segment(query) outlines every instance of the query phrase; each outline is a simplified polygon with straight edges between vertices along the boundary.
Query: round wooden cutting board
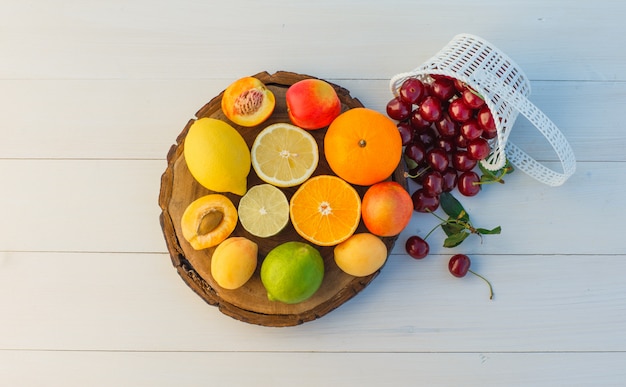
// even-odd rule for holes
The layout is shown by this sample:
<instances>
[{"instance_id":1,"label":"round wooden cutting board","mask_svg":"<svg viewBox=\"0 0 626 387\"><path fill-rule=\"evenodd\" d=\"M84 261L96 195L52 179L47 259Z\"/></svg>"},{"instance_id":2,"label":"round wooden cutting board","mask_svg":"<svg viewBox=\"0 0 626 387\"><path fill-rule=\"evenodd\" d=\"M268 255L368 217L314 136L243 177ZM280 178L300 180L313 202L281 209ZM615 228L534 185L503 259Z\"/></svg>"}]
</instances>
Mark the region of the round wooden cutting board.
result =
<instances>
[{"instance_id":1,"label":"round wooden cutting board","mask_svg":"<svg viewBox=\"0 0 626 387\"><path fill-rule=\"evenodd\" d=\"M317 247L324 258L325 274L321 287L311 298L298 304L291 305L269 301L259 276L260 266L266 254L277 245L289 241L304 241L290 224L273 238L259 238L249 234L239 223L231 236L244 236L259 244L259 256L257 268L252 278L241 288L234 290L226 290L219 287L210 275L210 262L213 249L195 251L182 236L180 222L183 212L192 201L211 192L197 183L188 170L183 153L184 141L189 128L195 120L191 119L168 152L167 159L168 165L162 176L159 203L162 210L160 221L172 262L182 279L201 297L209 304L217 306L222 313L244 322L272 327L294 326L323 316L352 298L369 284L378 274L380 270L366 277L354 277L343 272L336 265L333 258L333 247ZM209 117L225 120L240 132L250 148L259 131L271 124L279 122L290 122L286 109L285 94L288 87L299 80L314 77L287 72L278 72L271 75L265 72L253 76L260 80L276 95L276 109L267 121L256 127L248 128L237 126L226 118L221 109L222 93L214 98L196 113L196 118ZM317 139L320 151L320 160L314 175L333 174L323 156L323 138L327 128L309 132ZM349 91L332 83L342 103L342 111L363 106L359 100L351 97ZM401 163L391 178L406 187L403 164ZM248 178L248 188L263 183L251 168ZM398 237L382 238L390 252ZM282 189L289 200L298 187ZM240 197L233 194L226 194L237 207ZM362 197L368 187L354 186ZM362 220L356 232L367 232Z\"/></svg>"}]
</instances>

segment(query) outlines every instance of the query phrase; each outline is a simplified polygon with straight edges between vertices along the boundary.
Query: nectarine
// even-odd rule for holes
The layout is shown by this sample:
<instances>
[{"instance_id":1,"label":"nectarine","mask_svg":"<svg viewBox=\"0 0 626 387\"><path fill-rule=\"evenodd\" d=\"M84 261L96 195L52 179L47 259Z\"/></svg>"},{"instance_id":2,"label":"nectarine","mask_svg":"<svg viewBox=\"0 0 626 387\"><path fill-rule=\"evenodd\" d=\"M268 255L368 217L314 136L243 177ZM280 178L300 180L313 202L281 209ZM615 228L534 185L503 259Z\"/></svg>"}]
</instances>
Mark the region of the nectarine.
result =
<instances>
[{"instance_id":1,"label":"nectarine","mask_svg":"<svg viewBox=\"0 0 626 387\"><path fill-rule=\"evenodd\" d=\"M320 79L306 79L297 82L290 86L286 93L286 101L289 116L293 124L302 128L309 130L319 129L328 126L341 112L341 103L337 94L332 85Z\"/></svg>"},{"instance_id":2,"label":"nectarine","mask_svg":"<svg viewBox=\"0 0 626 387\"><path fill-rule=\"evenodd\" d=\"M410 194L399 183L392 181L385 181L373 185L365 192L362 202L362 218L367 229L373 234L380 236L388 237L397 235L407 226L411 219L413 212L413 204Z\"/></svg>"}]
</instances>

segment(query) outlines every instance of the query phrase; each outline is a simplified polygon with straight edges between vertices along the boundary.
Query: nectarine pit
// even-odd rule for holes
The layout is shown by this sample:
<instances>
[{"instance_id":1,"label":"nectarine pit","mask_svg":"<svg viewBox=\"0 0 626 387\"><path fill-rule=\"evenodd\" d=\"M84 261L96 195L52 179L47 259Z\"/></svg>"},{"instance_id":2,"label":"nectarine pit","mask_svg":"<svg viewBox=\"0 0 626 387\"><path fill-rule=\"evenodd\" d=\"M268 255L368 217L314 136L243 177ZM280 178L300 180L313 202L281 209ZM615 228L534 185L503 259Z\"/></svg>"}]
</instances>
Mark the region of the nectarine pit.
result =
<instances>
[{"instance_id":1,"label":"nectarine pit","mask_svg":"<svg viewBox=\"0 0 626 387\"><path fill-rule=\"evenodd\" d=\"M234 107L237 112L242 115L249 115L254 113L260 109L264 98L264 93L256 89L247 90L238 96L234 104Z\"/></svg>"}]
</instances>

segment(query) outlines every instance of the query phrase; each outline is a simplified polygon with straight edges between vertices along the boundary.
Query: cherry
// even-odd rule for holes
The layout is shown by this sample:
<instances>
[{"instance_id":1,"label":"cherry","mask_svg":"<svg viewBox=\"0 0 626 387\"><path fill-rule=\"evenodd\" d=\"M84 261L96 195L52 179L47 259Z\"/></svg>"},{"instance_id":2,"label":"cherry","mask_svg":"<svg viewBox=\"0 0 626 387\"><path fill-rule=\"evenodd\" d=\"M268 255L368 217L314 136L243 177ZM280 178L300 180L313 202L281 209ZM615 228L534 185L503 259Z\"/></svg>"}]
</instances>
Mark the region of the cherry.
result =
<instances>
[{"instance_id":1,"label":"cherry","mask_svg":"<svg viewBox=\"0 0 626 387\"><path fill-rule=\"evenodd\" d=\"M421 182L422 188L427 195L433 197L440 195L443 191L444 180L440 172L432 170L430 170L423 175Z\"/></svg>"},{"instance_id":2,"label":"cherry","mask_svg":"<svg viewBox=\"0 0 626 387\"><path fill-rule=\"evenodd\" d=\"M413 129L411 125L406 121L402 121L397 124L397 126L398 130L401 136L402 141L402 145L405 146L411 143L413 139Z\"/></svg>"},{"instance_id":3,"label":"cherry","mask_svg":"<svg viewBox=\"0 0 626 387\"><path fill-rule=\"evenodd\" d=\"M480 178L476 172L472 171L467 171L460 174L458 178L457 184L457 188L460 193L465 196L475 196L479 192L481 187L480 182Z\"/></svg>"},{"instance_id":4,"label":"cherry","mask_svg":"<svg viewBox=\"0 0 626 387\"><path fill-rule=\"evenodd\" d=\"M421 100L425 93L425 88L423 82L416 78L407 78L402 84L399 90L399 96L406 102L410 104L418 104Z\"/></svg>"},{"instance_id":5,"label":"cherry","mask_svg":"<svg viewBox=\"0 0 626 387\"><path fill-rule=\"evenodd\" d=\"M448 167L442 174L443 183L442 187L442 191L445 192L450 192L457 186L458 176L456 169L452 167Z\"/></svg>"},{"instance_id":6,"label":"cherry","mask_svg":"<svg viewBox=\"0 0 626 387\"><path fill-rule=\"evenodd\" d=\"M461 149L453 153L452 158L452 165L459 171L463 172L472 170L477 164L477 161L469 156L469 151Z\"/></svg>"},{"instance_id":7,"label":"cherry","mask_svg":"<svg viewBox=\"0 0 626 387\"><path fill-rule=\"evenodd\" d=\"M448 166L449 162L448 158L447 153L444 148L433 148L426 153L426 160L433 170L441 172L445 170Z\"/></svg>"},{"instance_id":8,"label":"cherry","mask_svg":"<svg viewBox=\"0 0 626 387\"><path fill-rule=\"evenodd\" d=\"M497 135L497 130L495 127L492 129L488 129L490 130L484 129L483 128L482 137L486 139L491 139L496 137Z\"/></svg>"},{"instance_id":9,"label":"cherry","mask_svg":"<svg viewBox=\"0 0 626 387\"><path fill-rule=\"evenodd\" d=\"M387 115L391 118L396 120L401 121L408 118L411 113L411 105L402 100L400 97L396 97L391 100L387 103L386 109Z\"/></svg>"},{"instance_id":10,"label":"cherry","mask_svg":"<svg viewBox=\"0 0 626 387\"><path fill-rule=\"evenodd\" d=\"M471 108L473 109L477 109L484 105L485 102L478 93L473 90L469 88L466 88L462 93L462 97L461 97L466 104Z\"/></svg>"},{"instance_id":11,"label":"cherry","mask_svg":"<svg viewBox=\"0 0 626 387\"><path fill-rule=\"evenodd\" d=\"M437 135L433 128L429 128L424 131L420 133L418 133L416 141L417 141L421 142L424 146L428 148L434 145L437 137Z\"/></svg>"},{"instance_id":12,"label":"cherry","mask_svg":"<svg viewBox=\"0 0 626 387\"><path fill-rule=\"evenodd\" d=\"M468 140L472 140L481 136L483 132L483 130L479 125L476 119L472 118L463 123L460 127L460 134Z\"/></svg>"},{"instance_id":13,"label":"cherry","mask_svg":"<svg viewBox=\"0 0 626 387\"><path fill-rule=\"evenodd\" d=\"M419 109L415 109L411 114L409 119L412 127L413 127L415 131L420 132L422 132L431 126L431 122L430 122L423 118L419 111Z\"/></svg>"},{"instance_id":14,"label":"cherry","mask_svg":"<svg viewBox=\"0 0 626 387\"><path fill-rule=\"evenodd\" d=\"M449 76L441 74L430 74L430 77L434 80L444 79L445 80L450 80L454 81L452 80L456 79Z\"/></svg>"},{"instance_id":15,"label":"cherry","mask_svg":"<svg viewBox=\"0 0 626 387\"><path fill-rule=\"evenodd\" d=\"M437 98L431 95L429 95L422 101L419 107L419 112L422 117L426 120L432 123L442 118L443 112L441 101Z\"/></svg>"},{"instance_id":16,"label":"cherry","mask_svg":"<svg viewBox=\"0 0 626 387\"><path fill-rule=\"evenodd\" d=\"M454 85L457 91L457 92L461 93L468 87L466 83L456 78L454 80Z\"/></svg>"},{"instance_id":17,"label":"cherry","mask_svg":"<svg viewBox=\"0 0 626 387\"><path fill-rule=\"evenodd\" d=\"M479 124L484 131L493 131L497 128L491 112L487 105L483 105L479 110L477 114L477 119Z\"/></svg>"},{"instance_id":18,"label":"cherry","mask_svg":"<svg viewBox=\"0 0 626 387\"><path fill-rule=\"evenodd\" d=\"M445 154L450 154L456 149L456 145L452 139L440 137L437 141L436 139L434 146L442 149L447 153Z\"/></svg>"},{"instance_id":19,"label":"cherry","mask_svg":"<svg viewBox=\"0 0 626 387\"><path fill-rule=\"evenodd\" d=\"M465 276L469 270L471 264L471 260L467 255L463 254L457 254L452 256L449 262L448 266L450 273L456 277L460 278Z\"/></svg>"},{"instance_id":20,"label":"cherry","mask_svg":"<svg viewBox=\"0 0 626 387\"><path fill-rule=\"evenodd\" d=\"M463 136L459 133L454 137L454 141L458 149L459 148L466 148L467 144L468 144L468 140Z\"/></svg>"},{"instance_id":21,"label":"cherry","mask_svg":"<svg viewBox=\"0 0 626 387\"><path fill-rule=\"evenodd\" d=\"M413 206L415 211L424 213L427 212L434 212L438 208L440 204L440 200L439 196L429 196L425 189L421 188L417 190L412 194Z\"/></svg>"},{"instance_id":22,"label":"cherry","mask_svg":"<svg viewBox=\"0 0 626 387\"><path fill-rule=\"evenodd\" d=\"M435 123L435 126L440 136L444 138L452 138L459 133L459 129L458 125L455 121L450 118L449 114L444 114L440 120Z\"/></svg>"},{"instance_id":23,"label":"cherry","mask_svg":"<svg viewBox=\"0 0 626 387\"><path fill-rule=\"evenodd\" d=\"M463 277L469 272L485 281L489 287L490 297L488 298L493 299L494 294L492 285L486 278L470 269L471 264L471 260L467 255L463 254L454 254L450 259L448 265L449 272L454 276L459 278Z\"/></svg>"},{"instance_id":24,"label":"cherry","mask_svg":"<svg viewBox=\"0 0 626 387\"><path fill-rule=\"evenodd\" d=\"M449 78L442 77L434 80L431 84L431 94L438 98L442 101L446 101L453 97L456 91L453 80Z\"/></svg>"},{"instance_id":25,"label":"cherry","mask_svg":"<svg viewBox=\"0 0 626 387\"><path fill-rule=\"evenodd\" d=\"M417 235L413 235L408 238L405 244L406 251L412 258L417 259L422 259L428 255L429 251L429 244L423 239Z\"/></svg>"},{"instance_id":26,"label":"cherry","mask_svg":"<svg viewBox=\"0 0 626 387\"><path fill-rule=\"evenodd\" d=\"M405 156L407 157L418 165L422 164L425 159L426 151L423 145L419 143L414 142L406 146L404 152Z\"/></svg>"},{"instance_id":27,"label":"cherry","mask_svg":"<svg viewBox=\"0 0 626 387\"><path fill-rule=\"evenodd\" d=\"M488 142L483 138L474 138L468 142L467 146L467 150L469 157L475 160L483 160L489 155L490 151L490 147Z\"/></svg>"},{"instance_id":28,"label":"cherry","mask_svg":"<svg viewBox=\"0 0 626 387\"><path fill-rule=\"evenodd\" d=\"M448 113L452 119L458 122L465 122L473 116L473 110L464 102L462 98L457 98L451 102L448 108Z\"/></svg>"}]
</instances>

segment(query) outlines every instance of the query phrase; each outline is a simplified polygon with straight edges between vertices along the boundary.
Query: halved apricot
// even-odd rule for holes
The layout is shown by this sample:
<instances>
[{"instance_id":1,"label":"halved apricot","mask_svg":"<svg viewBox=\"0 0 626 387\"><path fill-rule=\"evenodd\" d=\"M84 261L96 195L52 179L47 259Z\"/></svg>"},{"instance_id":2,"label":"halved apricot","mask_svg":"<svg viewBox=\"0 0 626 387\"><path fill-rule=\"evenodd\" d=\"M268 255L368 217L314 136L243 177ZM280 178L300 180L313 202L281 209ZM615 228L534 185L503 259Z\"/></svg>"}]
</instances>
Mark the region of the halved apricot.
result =
<instances>
[{"instance_id":1,"label":"halved apricot","mask_svg":"<svg viewBox=\"0 0 626 387\"><path fill-rule=\"evenodd\" d=\"M201 197L190 203L183 213L181 220L181 227L183 236L191 245L196 250L200 250L215 246L219 244L227 238L234 230L238 220L238 216L236 208L230 199L221 194L210 194Z\"/></svg>"},{"instance_id":2,"label":"halved apricot","mask_svg":"<svg viewBox=\"0 0 626 387\"><path fill-rule=\"evenodd\" d=\"M234 123L241 126L249 127L258 125L266 120L273 113L275 106L275 95L261 81L253 77L244 77L234 82L225 89L221 102L222 110L228 119Z\"/></svg>"}]
</instances>

